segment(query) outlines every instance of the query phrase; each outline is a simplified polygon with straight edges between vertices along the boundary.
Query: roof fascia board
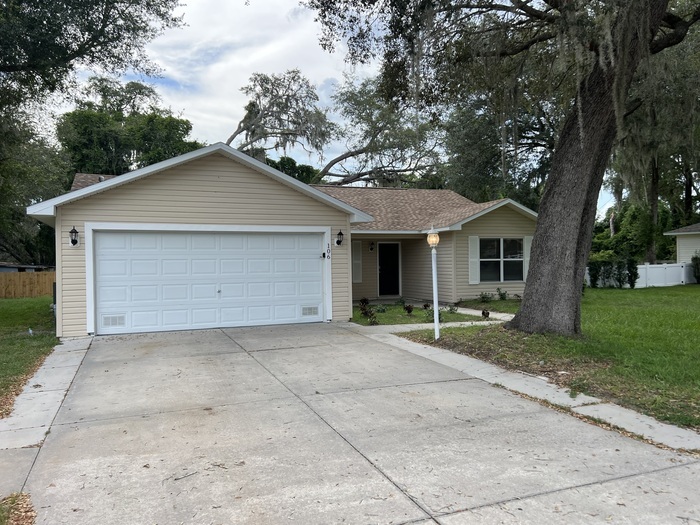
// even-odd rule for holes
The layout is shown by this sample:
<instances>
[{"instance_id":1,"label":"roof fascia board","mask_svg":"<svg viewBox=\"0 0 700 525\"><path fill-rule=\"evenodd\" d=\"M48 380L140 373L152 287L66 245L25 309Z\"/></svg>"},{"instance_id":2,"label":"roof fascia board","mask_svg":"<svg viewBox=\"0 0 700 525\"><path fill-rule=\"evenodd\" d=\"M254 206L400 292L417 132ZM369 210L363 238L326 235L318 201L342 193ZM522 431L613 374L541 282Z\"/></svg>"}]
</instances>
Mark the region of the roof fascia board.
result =
<instances>
[{"instance_id":1,"label":"roof fascia board","mask_svg":"<svg viewBox=\"0 0 700 525\"><path fill-rule=\"evenodd\" d=\"M422 235L424 232L417 230L355 230L351 230L351 235Z\"/></svg>"},{"instance_id":2,"label":"roof fascia board","mask_svg":"<svg viewBox=\"0 0 700 525\"><path fill-rule=\"evenodd\" d=\"M301 192L308 196L349 214L351 223L368 222L373 221L373 217L345 203L307 185L274 169L223 143L220 142L134 171L109 180L32 205L27 208L27 214L41 220L56 216L56 206L63 205L107 190L186 163L216 153L220 153Z\"/></svg>"},{"instance_id":3,"label":"roof fascia board","mask_svg":"<svg viewBox=\"0 0 700 525\"><path fill-rule=\"evenodd\" d=\"M666 232L662 235L673 236L692 235L700 235L700 231L694 232L681 232L675 233L672 231L668 232Z\"/></svg>"}]
</instances>

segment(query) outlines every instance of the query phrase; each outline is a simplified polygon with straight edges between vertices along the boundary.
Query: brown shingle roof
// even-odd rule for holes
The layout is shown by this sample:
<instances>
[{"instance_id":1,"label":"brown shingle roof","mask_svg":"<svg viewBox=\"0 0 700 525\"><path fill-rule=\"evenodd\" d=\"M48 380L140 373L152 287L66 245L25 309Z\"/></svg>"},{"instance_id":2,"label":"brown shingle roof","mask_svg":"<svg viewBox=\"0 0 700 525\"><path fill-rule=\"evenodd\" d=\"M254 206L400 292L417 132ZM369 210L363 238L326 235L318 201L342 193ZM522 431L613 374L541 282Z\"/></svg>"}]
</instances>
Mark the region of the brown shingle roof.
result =
<instances>
[{"instance_id":1,"label":"brown shingle roof","mask_svg":"<svg viewBox=\"0 0 700 525\"><path fill-rule=\"evenodd\" d=\"M70 191L74 191L111 179L115 177L115 175L104 175L84 173L76 173L71 187Z\"/></svg>"},{"instance_id":2,"label":"brown shingle roof","mask_svg":"<svg viewBox=\"0 0 700 525\"><path fill-rule=\"evenodd\" d=\"M700 222L692 225L690 225L671 231L665 233L669 235L683 234L696 233L700 233Z\"/></svg>"},{"instance_id":3,"label":"brown shingle roof","mask_svg":"<svg viewBox=\"0 0 700 525\"><path fill-rule=\"evenodd\" d=\"M495 201L478 204L450 190L438 190L326 186L315 186L315 188L360 210L374 217L374 222L353 225L353 230L380 231L423 231L432 228L445 228L468 218L502 201Z\"/></svg>"}]
</instances>

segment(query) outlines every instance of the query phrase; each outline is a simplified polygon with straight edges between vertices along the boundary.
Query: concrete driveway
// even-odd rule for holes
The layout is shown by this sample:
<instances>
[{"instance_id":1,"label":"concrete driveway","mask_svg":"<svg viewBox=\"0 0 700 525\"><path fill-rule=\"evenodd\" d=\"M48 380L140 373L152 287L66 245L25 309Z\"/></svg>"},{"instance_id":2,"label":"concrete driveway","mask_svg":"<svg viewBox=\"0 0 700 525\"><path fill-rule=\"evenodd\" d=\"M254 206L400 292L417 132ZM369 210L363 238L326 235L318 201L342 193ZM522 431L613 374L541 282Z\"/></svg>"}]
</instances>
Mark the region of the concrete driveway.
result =
<instances>
[{"instance_id":1,"label":"concrete driveway","mask_svg":"<svg viewBox=\"0 0 700 525\"><path fill-rule=\"evenodd\" d=\"M218 524L441 523L699 523L700 462L694 457L660 449L589 424L437 363L358 333L347 325L322 324L103 337L95 338L37 457L26 484L42 524Z\"/></svg>"}]
</instances>

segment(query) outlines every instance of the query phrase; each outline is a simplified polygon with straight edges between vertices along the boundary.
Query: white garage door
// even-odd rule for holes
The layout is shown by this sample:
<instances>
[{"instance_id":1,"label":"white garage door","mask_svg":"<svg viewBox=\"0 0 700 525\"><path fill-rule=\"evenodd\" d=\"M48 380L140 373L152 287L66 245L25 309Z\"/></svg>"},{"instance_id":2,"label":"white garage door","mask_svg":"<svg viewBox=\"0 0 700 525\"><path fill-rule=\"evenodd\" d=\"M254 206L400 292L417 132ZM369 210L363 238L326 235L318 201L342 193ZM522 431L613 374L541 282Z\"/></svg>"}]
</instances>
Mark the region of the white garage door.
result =
<instances>
[{"instance_id":1,"label":"white garage door","mask_svg":"<svg viewBox=\"0 0 700 525\"><path fill-rule=\"evenodd\" d=\"M321 234L150 232L98 232L94 236L96 333L107 334L308 322L323 321L323 239Z\"/></svg>"}]
</instances>

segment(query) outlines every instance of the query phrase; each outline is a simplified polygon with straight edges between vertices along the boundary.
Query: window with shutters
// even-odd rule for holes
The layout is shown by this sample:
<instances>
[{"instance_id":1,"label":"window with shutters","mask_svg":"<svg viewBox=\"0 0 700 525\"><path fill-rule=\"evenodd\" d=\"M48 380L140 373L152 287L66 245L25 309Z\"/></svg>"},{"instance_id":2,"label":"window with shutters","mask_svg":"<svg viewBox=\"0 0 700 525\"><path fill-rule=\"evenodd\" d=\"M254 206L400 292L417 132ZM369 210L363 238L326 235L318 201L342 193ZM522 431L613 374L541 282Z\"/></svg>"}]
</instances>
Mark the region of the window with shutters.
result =
<instances>
[{"instance_id":1,"label":"window with shutters","mask_svg":"<svg viewBox=\"0 0 700 525\"><path fill-rule=\"evenodd\" d=\"M524 238L479 238L479 273L481 282L524 281Z\"/></svg>"}]
</instances>

